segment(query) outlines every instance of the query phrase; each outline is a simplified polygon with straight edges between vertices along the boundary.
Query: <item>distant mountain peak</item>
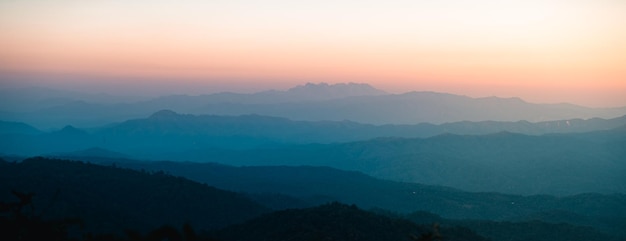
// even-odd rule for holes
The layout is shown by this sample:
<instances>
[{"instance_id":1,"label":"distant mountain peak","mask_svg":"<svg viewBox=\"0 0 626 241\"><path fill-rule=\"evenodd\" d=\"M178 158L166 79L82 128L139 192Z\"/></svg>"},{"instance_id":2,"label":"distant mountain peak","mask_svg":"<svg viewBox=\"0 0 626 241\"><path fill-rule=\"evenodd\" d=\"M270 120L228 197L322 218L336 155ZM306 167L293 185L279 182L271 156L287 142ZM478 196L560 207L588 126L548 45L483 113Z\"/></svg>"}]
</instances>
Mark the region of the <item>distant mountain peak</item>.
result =
<instances>
[{"instance_id":1,"label":"distant mountain peak","mask_svg":"<svg viewBox=\"0 0 626 241\"><path fill-rule=\"evenodd\" d=\"M81 131L79 130L73 126L71 125L67 125L59 131L64 132L74 132Z\"/></svg>"},{"instance_id":2,"label":"distant mountain peak","mask_svg":"<svg viewBox=\"0 0 626 241\"><path fill-rule=\"evenodd\" d=\"M484 101L488 101L500 103L517 104L521 104L528 103L522 99L518 97L501 97L493 96L489 96L487 97L476 98L477 100Z\"/></svg>"},{"instance_id":3,"label":"distant mountain peak","mask_svg":"<svg viewBox=\"0 0 626 241\"><path fill-rule=\"evenodd\" d=\"M20 122L14 122L4 121L0 120L0 133L5 134L11 133L16 134L26 134L33 135L40 134L43 132L27 124Z\"/></svg>"},{"instance_id":4,"label":"distant mountain peak","mask_svg":"<svg viewBox=\"0 0 626 241\"><path fill-rule=\"evenodd\" d=\"M375 88L368 84L362 83L346 83L330 84L322 82L317 84L309 82L304 85L299 85L286 91L289 93L308 96L313 95L318 96L322 96L334 98L357 96L382 95L387 94L385 91Z\"/></svg>"},{"instance_id":5,"label":"distant mountain peak","mask_svg":"<svg viewBox=\"0 0 626 241\"><path fill-rule=\"evenodd\" d=\"M171 110L161 110L154 113L149 117L152 119L158 119L169 118L178 117L179 115L179 114Z\"/></svg>"},{"instance_id":6,"label":"distant mountain peak","mask_svg":"<svg viewBox=\"0 0 626 241\"><path fill-rule=\"evenodd\" d=\"M52 133L56 135L71 136L75 136L73 137L80 136L84 136L88 135L88 133L71 125L68 125L63 128L62 129Z\"/></svg>"}]
</instances>

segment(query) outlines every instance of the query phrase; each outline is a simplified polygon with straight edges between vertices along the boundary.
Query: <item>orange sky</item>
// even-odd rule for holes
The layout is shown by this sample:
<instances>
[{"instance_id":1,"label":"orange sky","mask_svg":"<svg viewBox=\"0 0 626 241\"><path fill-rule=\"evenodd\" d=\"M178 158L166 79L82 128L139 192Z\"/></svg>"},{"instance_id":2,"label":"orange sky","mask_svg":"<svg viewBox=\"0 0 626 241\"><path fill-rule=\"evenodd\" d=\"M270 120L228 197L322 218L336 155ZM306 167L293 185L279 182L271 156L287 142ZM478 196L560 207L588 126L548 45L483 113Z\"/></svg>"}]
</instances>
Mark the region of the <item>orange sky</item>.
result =
<instances>
[{"instance_id":1,"label":"orange sky","mask_svg":"<svg viewBox=\"0 0 626 241\"><path fill-rule=\"evenodd\" d=\"M336 0L300 1L272 0L189 1L49 0L0 0L0 77L3 85L22 84L16 75L37 76L37 84L94 86L118 85L116 89L133 86L179 86L178 91L203 91L236 90L251 86L255 89L283 89L306 82L366 82L385 90L393 92L428 90L475 96L518 96L533 102L569 102L590 106L626 106L626 2L618 0L547 0L509 1L505 0L377 1ZM46 76L76 76L65 79L56 77L46 80Z\"/></svg>"}]
</instances>

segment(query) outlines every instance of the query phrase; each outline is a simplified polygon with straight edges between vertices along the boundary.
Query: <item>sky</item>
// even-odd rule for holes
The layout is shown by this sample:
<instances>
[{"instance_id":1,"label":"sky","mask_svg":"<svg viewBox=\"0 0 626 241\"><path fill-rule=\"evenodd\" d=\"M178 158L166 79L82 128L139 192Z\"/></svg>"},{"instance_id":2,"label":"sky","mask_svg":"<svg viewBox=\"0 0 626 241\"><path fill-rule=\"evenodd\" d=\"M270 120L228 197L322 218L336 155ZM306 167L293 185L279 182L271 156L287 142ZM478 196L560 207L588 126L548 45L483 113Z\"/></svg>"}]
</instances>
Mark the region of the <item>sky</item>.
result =
<instances>
[{"instance_id":1,"label":"sky","mask_svg":"<svg viewBox=\"0 0 626 241\"><path fill-rule=\"evenodd\" d=\"M412 91L436 91L479 97L489 96L518 97L537 103L555 103L566 102L595 107L626 106L626 0L404 0L398 1L328 0L223 0L0 0L0 87L27 86L33 85L126 94L167 94L171 92L197 94L225 91L249 92L270 89L284 89L309 82L341 83L346 82L366 83L393 93Z\"/></svg>"}]
</instances>

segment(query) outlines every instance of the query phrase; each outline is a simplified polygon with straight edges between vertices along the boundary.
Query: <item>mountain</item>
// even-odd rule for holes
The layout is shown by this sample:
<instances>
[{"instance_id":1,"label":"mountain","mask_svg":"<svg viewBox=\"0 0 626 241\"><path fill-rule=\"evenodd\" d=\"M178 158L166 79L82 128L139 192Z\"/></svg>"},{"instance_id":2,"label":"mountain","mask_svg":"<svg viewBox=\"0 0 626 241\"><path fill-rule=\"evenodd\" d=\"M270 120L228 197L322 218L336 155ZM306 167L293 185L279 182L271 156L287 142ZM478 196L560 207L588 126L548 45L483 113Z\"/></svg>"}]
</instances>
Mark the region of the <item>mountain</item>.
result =
<instances>
[{"instance_id":1,"label":"mountain","mask_svg":"<svg viewBox=\"0 0 626 241\"><path fill-rule=\"evenodd\" d=\"M160 172L150 173L69 161L40 158L31 158L18 163L0 162L0 198L3 204L16 199L10 195L12 190L35 195L32 197L33 207L24 210L34 216L47 219L78 218L84 222L85 230L95 232L120 232L125 229L132 229L143 232L154 229L165 224L179 227L188 222L195 227L204 230L212 230L248 220L270 210L238 194L218 189Z\"/></svg>"},{"instance_id":2,"label":"mountain","mask_svg":"<svg viewBox=\"0 0 626 241\"><path fill-rule=\"evenodd\" d=\"M123 159L73 157L73 159L88 161L105 165L112 165L139 170L162 171L223 189L247 193L266 206L271 206L277 209L309 207L333 201L356 204L364 208L381 208L402 213L408 213L421 210L439 214L450 219L463 219L521 222L541 220L547 223L568 223L572 225L593 227L598 230L616 235L626 236L622 224L626 223L626 196L622 194L601 195L597 194L585 194L562 197L544 195L530 196L510 195L495 193L474 193L446 187L382 180L357 172L344 171L326 167L300 166L254 166L236 167L211 163L174 162L168 161L139 161Z\"/></svg>"},{"instance_id":3,"label":"mountain","mask_svg":"<svg viewBox=\"0 0 626 241\"><path fill-rule=\"evenodd\" d=\"M11 155L32 156L54 153L74 152L75 151L94 147L94 143L99 143L97 138L84 130L68 125L62 129L49 132L41 132L41 134L34 133L32 134L14 134L10 133L6 134L0 134L0 153L3 153Z\"/></svg>"},{"instance_id":4,"label":"mountain","mask_svg":"<svg viewBox=\"0 0 626 241\"><path fill-rule=\"evenodd\" d=\"M102 93L87 93L76 91L63 90L43 87L27 87L25 88L4 88L0 89L0 109L6 111L15 111L19 112L37 110L79 101L93 103L104 103L108 104L140 101L146 99L148 97L111 95Z\"/></svg>"},{"instance_id":5,"label":"mountain","mask_svg":"<svg viewBox=\"0 0 626 241\"><path fill-rule=\"evenodd\" d=\"M160 155L161 159L208 161L234 165L305 165L328 166L346 170L354 170L385 179L448 186L470 191L481 191L520 194L544 194L567 195L589 192L610 193L626 193L626 168L624 146L626 142L626 132L599 131L590 133L532 136L502 132L501 133L481 136L444 135L422 139L384 138L367 141L337 144L317 145L304 145L280 148L237 151L196 150L192 152Z\"/></svg>"},{"instance_id":6,"label":"mountain","mask_svg":"<svg viewBox=\"0 0 626 241\"><path fill-rule=\"evenodd\" d=\"M426 225L419 226L406 220L391 218L361 210L354 206L350 206L337 203L333 203L312 208L293 210L278 211L235 226L218 231L214 235L217 239L228 240L299 240L303 241L334 240L384 241L401 240L431 240L435 237L443 236L445 240L472 241L487 240L467 229L457 228L434 230Z\"/></svg>"},{"instance_id":7,"label":"mountain","mask_svg":"<svg viewBox=\"0 0 626 241\"><path fill-rule=\"evenodd\" d=\"M180 95L163 96L147 100L116 102L80 98L68 99L61 101L43 100L31 94L13 93L7 97L7 103L14 103L20 108L9 105L0 105L0 119L28 123L39 128L47 129L69 124L84 127L93 127L145 116L160 110L168 109L181 113L200 115L245 115L254 114L308 121L340 121L347 120L370 124L396 124L441 123L465 121L526 121L535 122L556 120L600 118L613 118L626 115L626 108L590 108L568 104L535 104L526 102L518 98L502 98L494 97L478 98L435 92L409 92L402 94L389 94L365 84L314 84L310 83L283 91L266 91L248 94L234 93L218 93L194 96ZM18 105L22 102L32 103L28 105Z\"/></svg>"},{"instance_id":8,"label":"mountain","mask_svg":"<svg viewBox=\"0 0 626 241\"><path fill-rule=\"evenodd\" d=\"M137 140L145 143L160 137L193 138L196 146L201 142L208 147L237 149L276 144L332 143L365 140L381 137L429 137L446 133L461 134L488 134L506 131L527 134L564 133L605 130L626 126L626 116L608 120L596 118L588 120L574 119L535 123L525 122L459 122L436 125L429 124L409 125L384 125L380 126L344 121L294 121L283 118L254 115L232 116L198 115L188 115L178 114L170 110L163 110L153 114L148 118L130 120L98 130L95 134L109 138L118 138L110 142L118 143L135 138L142 138L149 137L150 140Z\"/></svg>"},{"instance_id":9,"label":"mountain","mask_svg":"<svg viewBox=\"0 0 626 241\"><path fill-rule=\"evenodd\" d=\"M147 149L142 153L134 152L145 159L211 162L243 166L276 165L286 165L295 166L302 165L325 166L358 171L377 177L391 180L448 186L470 191L495 192L530 195L537 194L570 195L588 192L611 193L626 193L626 152L624 148L626 144L626 133L621 128L612 130L582 133L550 134L536 136L502 132L493 134L472 136L447 134L426 138L381 138L364 141L329 144L315 144L271 147L240 150L205 148L166 151L166 145L159 146L159 151Z\"/></svg>"},{"instance_id":10,"label":"mountain","mask_svg":"<svg viewBox=\"0 0 626 241\"><path fill-rule=\"evenodd\" d=\"M446 133L464 135L478 135L491 134L501 132L508 132L532 135L539 135L553 133L565 133L588 132L606 130L611 130L626 126L626 116L622 116L617 118L607 119L598 118L584 119L572 119L536 122L520 121L514 122L492 121L471 122L467 121L448 123L437 125L434 129L438 131L432 136ZM430 137L428 136L415 136L418 137Z\"/></svg>"},{"instance_id":11,"label":"mountain","mask_svg":"<svg viewBox=\"0 0 626 241\"><path fill-rule=\"evenodd\" d=\"M264 147L272 147L297 144L326 143L324 144L367 140L382 137L430 137L446 133L479 135L496 133L504 131L535 135L550 133L571 133L612 129L626 125L626 116L612 119L593 118L588 120L576 119L533 123L525 121L515 122L498 122L494 121L476 122L456 122L437 125L432 124L404 125L376 125L364 124L348 121L295 121L283 118L255 115L231 116L201 115L179 114L170 110L162 110L152 114L147 118L140 118L112 124L99 128L86 130L82 140L68 141L81 137L69 133L52 135L37 130L22 123L1 124L0 138L12 142L5 145L6 149L14 154L29 155L39 155L66 151L70 152L94 147L98 147L123 152L128 151L137 152L141 149L159 148L161 150L171 152L213 148L232 149L246 149ZM66 147L61 150L52 149L61 143ZM77 128L72 127L76 132Z\"/></svg>"},{"instance_id":12,"label":"mountain","mask_svg":"<svg viewBox=\"0 0 626 241\"><path fill-rule=\"evenodd\" d=\"M68 91L45 88L25 88L0 90L0 112L0 119L30 123L40 128L49 129L69 124L86 127L94 127L133 118L138 118L163 109L172 109L179 112L199 114L211 114L201 110L207 105L225 103L258 104L262 103L269 104L308 101L316 101L355 96L376 95L386 94L385 92L374 88L366 84L360 84L354 83L329 85L324 83L316 84L309 83L283 91L271 90L248 94L232 93L227 92L194 96L182 95L172 95L153 98L141 97L114 96L103 94L88 94L72 91Z\"/></svg>"},{"instance_id":13,"label":"mountain","mask_svg":"<svg viewBox=\"0 0 626 241\"><path fill-rule=\"evenodd\" d=\"M85 126L85 125L94 126L106 124L112 122L119 121L118 117L134 118L143 116L127 112L135 110L127 110L131 103L134 103L149 99L149 98L141 96L128 96L112 95L101 93L89 93L40 87L28 87L26 88L0 88L0 119L17 122L25 122L43 130L48 130L58 128L66 125Z\"/></svg>"},{"instance_id":14,"label":"mountain","mask_svg":"<svg viewBox=\"0 0 626 241\"><path fill-rule=\"evenodd\" d=\"M394 124L441 123L463 121L514 121L525 120L533 122L565 119L602 117L607 118L613 118L626 114L626 108L600 109L595 109L566 104L534 104L525 102L517 98L476 98L442 93L428 92L409 92L402 94L394 94L371 96L359 96L319 101L309 101L274 103L257 102L253 103L231 102L208 103L202 108L191 113L209 113L221 115L239 115L252 113L301 120L315 121L328 120L338 121L347 120L371 124Z\"/></svg>"},{"instance_id":15,"label":"mountain","mask_svg":"<svg viewBox=\"0 0 626 241\"><path fill-rule=\"evenodd\" d=\"M43 131L37 129L31 126L24 123L16 122L0 121L0 135L12 135L16 134L33 135L43 134Z\"/></svg>"},{"instance_id":16,"label":"mountain","mask_svg":"<svg viewBox=\"0 0 626 241\"><path fill-rule=\"evenodd\" d=\"M453 123L427 128L423 125L411 126L377 126L347 122L305 122L265 116L205 116L183 115L170 111L160 111L148 118L131 120L88 132L70 126L58 131L37 135L14 134L0 135L0 152L9 155L71 155L75 152L92 148L104 149L124 156L145 159L209 162L216 162L234 165L305 165L326 166L359 171L385 179L449 186L471 191L489 191L518 194L546 194L569 195L587 192L626 193L625 158L626 133L623 128L579 133L557 133L538 135L527 135L508 132L501 132L484 135L467 135L445 134L423 138L403 138L383 136L423 135L447 128L462 132L479 132L496 129L500 126L517 130L568 131L605 128L621 124L626 118L607 120L596 119L533 123L501 123L497 122L479 123ZM98 152L92 152L90 156L98 156ZM317 142L325 144L309 144Z\"/></svg>"},{"instance_id":17,"label":"mountain","mask_svg":"<svg viewBox=\"0 0 626 241\"><path fill-rule=\"evenodd\" d=\"M312 83L307 83L307 84L294 87L286 91L284 95L291 97L292 101L315 100L322 100L339 99L348 97L363 96L376 96L389 94L384 91L375 88L367 84L359 83L350 83L346 84L342 83L330 85L325 83L316 84Z\"/></svg>"},{"instance_id":18,"label":"mountain","mask_svg":"<svg viewBox=\"0 0 626 241\"><path fill-rule=\"evenodd\" d=\"M416 223L364 211L356 207L335 203L304 209L292 209L270 213L265 209L235 193L222 191L181 178L168 175L161 171L133 171L112 166L104 166L52 159L34 158L17 163L0 162L0 190L20 190L17 194L30 196L34 205L21 211L36 221L42 218L37 224L55 227L79 218L85 223L80 232L111 233L119 234L122 229L131 229L136 231L125 231L130 240L135 240L148 230L153 230L146 237L166 231L178 235L172 227L182 226L186 237L196 237L203 241L208 229L213 240L246 240L253 239L268 240L296 238L300 240L316 239L320 237L347 240L389 240L425 238L438 232L446 240L486 240L471 230L475 229L492 237L505 237L519 240L533 236L535 240L615 240L589 227L578 227L563 223L553 224L535 221L518 223L489 221L447 220L422 212L405 216ZM519 206L533 206L537 209L548 209L554 207L579 210L591 214L611 213L612 217L622 215L624 208L614 205L624 205L623 197L595 195L557 199L545 196L527 197L493 194L474 194L443 188L413 185L424 188L419 194L431 198L428 192L432 192L440 199L431 199L430 204L467 206L467 203L459 203L453 199L477 201L482 196L485 202L491 202L490 209L501 204L500 211L505 214L515 209L503 204L512 200L520 201ZM357 173L347 173L323 167L316 180L324 180L328 173L337 172L336 177L365 176ZM15 203L16 199L7 193L0 193L2 204ZM378 192L374 188L369 195L382 197L381 199L392 200L397 197ZM265 175L269 180L285 175L267 171L265 166ZM433 216L442 224L438 229L423 220L431 220ZM359 182L340 182L345 187L358 186ZM126 240L107 236L95 236L101 238L96 240ZM292 177L302 177L309 167L304 167L304 172L295 172ZM196 236L190 226L203 230ZM248 189L255 189L254 183L248 183ZM142 163L128 160L121 164ZM315 182L308 181L309 185L316 186ZM83 236L84 240L92 240L88 236ZM62 220L57 225L53 220ZM6 217L2 216L0 221L4 222ZM221 226L226 228L213 231ZM577 215L587 220L587 216ZM291 184L282 182L286 187ZM184 222L192 225L180 225Z\"/></svg>"}]
</instances>

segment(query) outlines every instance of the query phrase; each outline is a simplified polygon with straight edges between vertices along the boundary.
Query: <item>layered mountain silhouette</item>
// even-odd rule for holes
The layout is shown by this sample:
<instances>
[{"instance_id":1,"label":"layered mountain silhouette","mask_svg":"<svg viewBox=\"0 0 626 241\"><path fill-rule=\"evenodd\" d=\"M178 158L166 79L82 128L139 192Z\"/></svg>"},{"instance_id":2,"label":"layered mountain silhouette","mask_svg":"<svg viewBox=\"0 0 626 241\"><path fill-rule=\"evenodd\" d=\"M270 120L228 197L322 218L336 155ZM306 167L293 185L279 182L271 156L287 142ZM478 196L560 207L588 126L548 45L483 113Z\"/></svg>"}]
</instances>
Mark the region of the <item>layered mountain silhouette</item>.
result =
<instances>
[{"instance_id":1,"label":"layered mountain silhouette","mask_svg":"<svg viewBox=\"0 0 626 241\"><path fill-rule=\"evenodd\" d=\"M605 119L595 118L587 120L577 119L550 121L533 123L527 121L509 122L486 121L480 122L456 122L437 125L431 124L403 125L373 125L347 121L295 121L284 118L255 115L231 116L201 115L178 114L170 110L162 110L153 114L148 118L131 120L104 128L95 133L104 134L111 132L118 134L131 133L137 135L142 133L156 135L163 134L221 136L253 136L267 139L275 142L292 143L327 143L363 140L381 137L429 137L447 133L451 134L474 135L498 133L503 131L524 134L535 135L551 133L572 133L615 129L626 125L626 116L612 119Z\"/></svg>"},{"instance_id":2,"label":"layered mountain silhouette","mask_svg":"<svg viewBox=\"0 0 626 241\"><path fill-rule=\"evenodd\" d=\"M389 94L365 84L314 84L310 83L283 91L267 91L249 94L229 93L219 93L196 96L178 95L166 96L145 100L131 100L123 98L126 102L104 101L99 98L76 97L59 101L38 98L28 91L21 95L19 90L13 90L6 103L16 103L16 105L0 106L0 119L15 121L26 122L45 129L68 125L92 127L142 117L163 109L170 109L176 112L193 114L232 115L243 115L254 114L281 117L295 120L318 121L341 121L346 120L371 124L397 124L440 123L466 121L517 121L524 120L532 122L581 118L614 118L626 114L626 108L590 108L567 104L538 104L528 103L518 98L500 98L496 97L478 98L435 92L409 92L401 94Z\"/></svg>"},{"instance_id":3,"label":"layered mountain silhouette","mask_svg":"<svg viewBox=\"0 0 626 241\"><path fill-rule=\"evenodd\" d=\"M468 220L489 220L508 223L510 228L517 228L511 222L530 222L536 220L553 224L567 223L571 225L586 226L615 235L626 235L622 230L621 224L626 221L626 204L626 198L623 194L615 195L584 194L564 197L558 197L545 195L534 196L507 195L495 193L473 193L445 187L383 180L371 177L359 172L349 172L326 167L300 166L296 167L280 166L258 166L236 167L211 163L172 162L168 161L139 161L128 159L84 157L67 157L77 160L89 161L102 164L153 172L163 171L222 189L246 193L257 202L279 209L308 207L334 201L355 204L365 209L380 208L398 213L410 213L421 210L439 214L449 219ZM411 217L419 223L430 224L434 222L445 223L421 214ZM485 225L506 225L508 224L487 223ZM480 222L460 226L479 225ZM536 228L542 228L536 222Z\"/></svg>"},{"instance_id":4,"label":"layered mountain silhouette","mask_svg":"<svg viewBox=\"0 0 626 241\"><path fill-rule=\"evenodd\" d=\"M17 122L0 121L0 132L4 135L19 134L32 135L36 135L43 134L44 132L24 123L18 122Z\"/></svg>"},{"instance_id":5,"label":"layered mountain silhouette","mask_svg":"<svg viewBox=\"0 0 626 241\"><path fill-rule=\"evenodd\" d=\"M536 123L524 122L465 122L436 125L389 125L379 126L349 122L307 122L255 115L243 116L205 116L183 115L170 111L158 111L148 118L131 120L97 129L83 130L68 126L60 130L42 134L0 133L0 154L29 156L33 155L131 157L146 159L207 162L216 162L234 165L313 165L360 171L380 178L454 187L474 191L490 191L520 194L556 194L563 195L590 192L610 193L626 191L626 164L622 161L626 155L626 133L623 128L625 117L613 119L568 120ZM501 129L540 134L534 135L506 132Z\"/></svg>"},{"instance_id":6,"label":"layered mountain silhouette","mask_svg":"<svg viewBox=\"0 0 626 241\"><path fill-rule=\"evenodd\" d=\"M170 110L162 110L152 114L147 118L140 118L85 131L68 125L61 130L47 133L25 124L16 122L0 122L0 134L7 140L28 148L21 148L26 152L18 152L13 154L48 154L40 151L40 146L47 146L48 152L71 151L98 146L111 149L136 149L138 144L150 147L158 142L171 148L182 144L182 148L215 148L240 149L290 144L333 143L365 140L382 137L422 138L445 134L478 135L506 132L534 135L553 133L574 133L616 129L626 125L626 116L612 119L573 119L532 123L527 121L509 122L486 121L480 122L456 122L437 125L431 124L403 125L373 125L347 121L295 121L284 118L255 115L231 116L179 114ZM71 140L77 140L81 145L68 150L57 150L49 147L62 143L66 146L71 146ZM46 139L54 143L45 143Z\"/></svg>"},{"instance_id":7,"label":"layered mountain silhouette","mask_svg":"<svg viewBox=\"0 0 626 241\"><path fill-rule=\"evenodd\" d=\"M36 237L35 233L22 233L36 230L40 236L49 233L62 237L68 225L82 223L81 228L72 231L73 235L89 232L82 240L139 240L142 236L149 240L183 237L189 240L286 240L293 238L300 240L317 240L321 237L346 240L426 240L438 237L448 240L487 240L481 236L494 239L523 240L618 240L593 228L612 230L596 223L583 227L565 223L554 224L540 221L510 222L444 219L434 214L421 211L403 214L374 209L377 214L365 211L354 205L345 205L336 202L309 208L272 212L238 194L217 189L182 178L151 170L134 171L114 166L102 166L80 162L40 158L32 158L15 163L0 161L0 175L4 181L0 183L2 207L0 221L5 225L20 225L18 230L3 229L5 237ZM377 196L392 204L394 185L403 185L425 196L417 199L437 198L415 205L459 207L484 202L482 209L491 204L488 209L508 215L511 209L506 203L514 199L523 209L512 208L515 213L521 210L547 210L554 207L582 212L591 216L572 213L584 222L594 215L608 215L614 223L624 213L614 210L626 210L619 206L624 197L617 196L589 195L561 198L545 196L527 197L493 194L473 194L445 188L413 185L376 180L357 173L347 173L327 168L302 167L281 171L281 167L263 167L241 172L230 167L218 166L216 171L227 171L215 180L234 174L247 189L254 190L250 182L265 176L265 180L271 180L271 176L291 178L296 186L306 183L303 188L313 190L323 190L320 182L328 175L341 186L334 193L345 196L365 194L352 191L362 185L377 187L388 186L393 191L381 194L374 190L357 199L362 201ZM143 163L156 169L169 165L197 165L188 163L157 163L115 159L120 164ZM18 220L4 210L20 203L26 204L20 208ZM201 168L206 170L207 164L196 164ZM175 227L183 226L182 235ZM568 217L553 213L552 217ZM289 185L285 182L281 182L283 188ZM619 223L612 224L619 229ZM95 160L103 164L107 161Z\"/></svg>"},{"instance_id":8,"label":"layered mountain silhouette","mask_svg":"<svg viewBox=\"0 0 626 241\"><path fill-rule=\"evenodd\" d=\"M626 137L626 132L599 131L591 133L532 136L504 132L490 135L470 136L448 134L423 139L385 138L359 142L319 145L303 145L290 147L236 151L214 150L198 150L170 155L166 154L152 157L156 158L173 159L183 157L187 160L201 160L236 165L305 165L328 166L346 170L354 170L385 179L449 186L465 190L499 192L521 194L554 194L563 195L587 192L613 193L626 191L626 164L624 160Z\"/></svg>"},{"instance_id":9,"label":"layered mountain silhouette","mask_svg":"<svg viewBox=\"0 0 626 241\"><path fill-rule=\"evenodd\" d=\"M272 90L246 94L225 92L193 96L179 95L152 97L114 96L37 88L0 90L0 154L6 161L0 160L0 225L16 239L26 233L67 239L66 220L84 220L86 229L75 232L122 233L123 229L129 240L289 240L521 240L617 240L625 235L626 211L626 108L591 108L567 104L535 104L516 98L475 98L445 93L427 92L387 93L366 84L318 84L308 83L284 91ZM106 236L83 236L84 240L127 240Z\"/></svg>"}]
</instances>

